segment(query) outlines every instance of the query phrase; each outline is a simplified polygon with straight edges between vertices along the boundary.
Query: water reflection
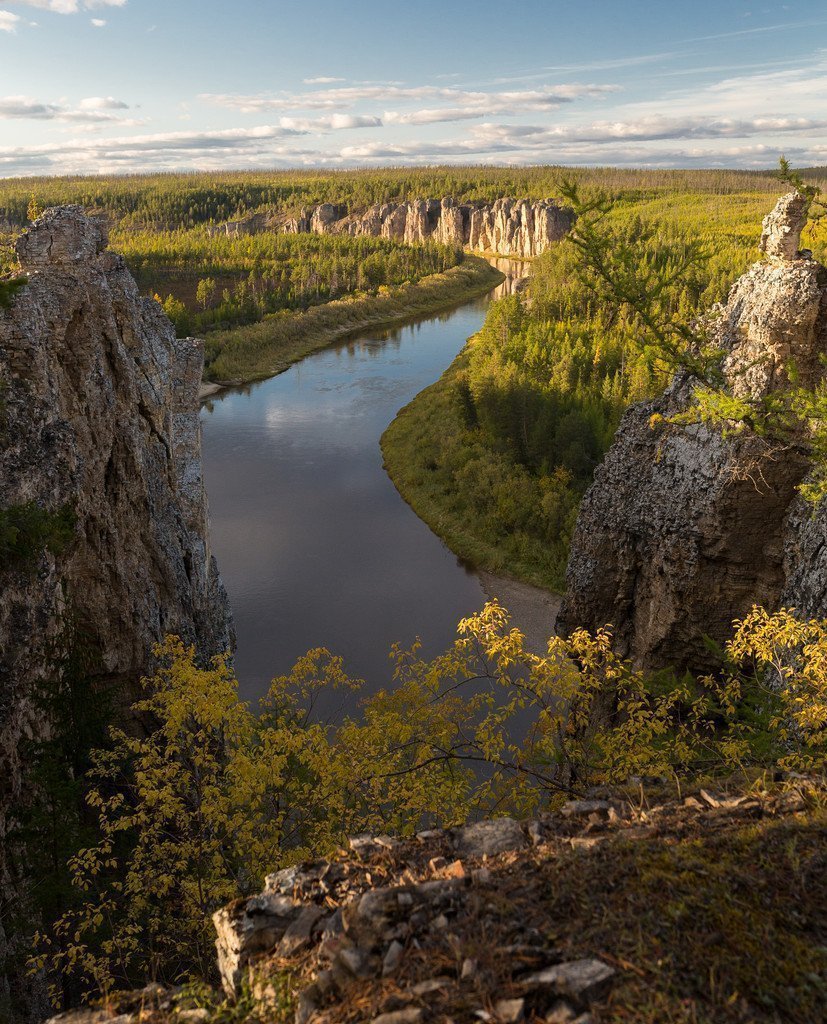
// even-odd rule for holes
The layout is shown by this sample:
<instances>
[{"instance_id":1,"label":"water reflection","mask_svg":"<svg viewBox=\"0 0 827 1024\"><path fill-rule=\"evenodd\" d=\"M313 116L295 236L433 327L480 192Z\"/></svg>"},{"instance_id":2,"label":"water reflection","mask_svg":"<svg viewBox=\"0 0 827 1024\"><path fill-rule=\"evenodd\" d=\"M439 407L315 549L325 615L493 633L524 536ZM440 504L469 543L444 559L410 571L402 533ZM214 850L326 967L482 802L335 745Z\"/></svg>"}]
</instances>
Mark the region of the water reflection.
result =
<instances>
[{"instance_id":1,"label":"water reflection","mask_svg":"<svg viewBox=\"0 0 827 1024\"><path fill-rule=\"evenodd\" d=\"M343 655L350 674L366 678L372 691L391 682L387 653L394 640L409 646L419 634L425 642L424 656L435 654L453 640L456 622L485 603L480 583L402 501L383 468L378 439L401 407L437 378L483 321L486 303L482 299L439 316L393 331L368 333L312 355L276 378L216 395L203 406L205 476L210 500L213 544L231 598L238 634L237 668L245 699L259 698L273 675L287 672L297 657L314 646L325 646Z\"/></svg>"},{"instance_id":2,"label":"water reflection","mask_svg":"<svg viewBox=\"0 0 827 1024\"><path fill-rule=\"evenodd\" d=\"M489 258L488 262L506 276L504 281L494 289L491 295L491 299L499 299L507 296L521 293L526 287L530 272L531 262L520 260L501 258Z\"/></svg>"}]
</instances>

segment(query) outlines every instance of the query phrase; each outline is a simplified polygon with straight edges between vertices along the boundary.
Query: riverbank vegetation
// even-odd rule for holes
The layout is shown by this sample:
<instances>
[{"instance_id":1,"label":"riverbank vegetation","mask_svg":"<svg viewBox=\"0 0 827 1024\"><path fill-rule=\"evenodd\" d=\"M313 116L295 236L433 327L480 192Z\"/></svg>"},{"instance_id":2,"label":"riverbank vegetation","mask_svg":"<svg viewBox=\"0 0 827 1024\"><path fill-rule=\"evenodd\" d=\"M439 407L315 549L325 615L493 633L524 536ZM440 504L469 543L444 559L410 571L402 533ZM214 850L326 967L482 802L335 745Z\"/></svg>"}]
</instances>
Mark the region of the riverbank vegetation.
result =
<instances>
[{"instance_id":1,"label":"riverbank vegetation","mask_svg":"<svg viewBox=\"0 0 827 1024\"><path fill-rule=\"evenodd\" d=\"M382 238L279 234L271 231L237 237L210 234L202 228L173 231L118 232L110 242L125 258L141 289L153 291L174 323L179 336L198 335L256 322L273 313L306 309L346 295L375 295L382 289L398 289L432 275L442 273L462 262L462 250L434 243L404 245Z\"/></svg>"},{"instance_id":2,"label":"riverbank vegetation","mask_svg":"<svg viewBox=\"0 0 827 1024\"><path fill-rule=\"evenodd\" d=\"M597 298L581 272L581 253L568 239L534 261L528 293L492 303L486 323L438 383L418 396L390 426L382 440L386 466L402 494L453 550L476 565L557 590L562 589L569 544L579 504L627 406L662 390L670 370L655 347L642 343L647 331L634 310ZM610 202L602 226L639 269L638 277L658 282L657 315L686 322L725 298L734 281L758 258L759 224L773 204L779 185L775 179L772 194L751 190L723 196L695 187L690 175L686 191L644 195L632 190L620 192ZM822 221L807 241L818 259L827 252L827 229Z\"/></svg>"},{"instance_id":3,"label":"riverbank vegetation","mask_svg":"<svg viewBox=\"0 0 827 1024\"><path fill-rule=\"evenodd\" d=\"M268 315L258 323L230 330L207 334L205 348L205 380L221 383L238 383L265 378L281 371L309 353L357 331L389 326L401 321L434 313L488 292L502 280L503 275L480 257L465 256L461 264L413 283L395 288L380 286L375 293L359 292L312 307L301 313L290 311Z\"/></svg>"}]
</instances>

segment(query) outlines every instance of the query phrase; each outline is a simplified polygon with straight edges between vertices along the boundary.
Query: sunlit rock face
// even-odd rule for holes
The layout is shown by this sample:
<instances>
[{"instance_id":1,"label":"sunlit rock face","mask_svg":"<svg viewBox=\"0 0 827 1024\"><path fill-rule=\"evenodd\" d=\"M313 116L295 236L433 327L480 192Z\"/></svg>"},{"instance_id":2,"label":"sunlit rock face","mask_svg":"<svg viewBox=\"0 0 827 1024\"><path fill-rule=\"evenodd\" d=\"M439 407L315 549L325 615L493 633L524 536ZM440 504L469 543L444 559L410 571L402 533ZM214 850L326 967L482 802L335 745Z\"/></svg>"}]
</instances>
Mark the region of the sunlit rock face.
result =
<instances>
[{"instance_id":1,"label":"sunlit rock face","mask_svg":"<svg viewBox=\"0 0 827 1024\"><path fill-rule=\"evenodd\" d=\"M232 645L231 626L226 595L209 545L207 505L201 467L198 391L203 367L203 343L177 337L157 302L141 297L121 257L107 250L105 230L75 206L50 209L17 241L17 253L29 283L17 293L10 309L0 310L0 395L2 399L0 442L0 508L34 502L48 511L70 506L77 518L73 541L59 554L41 553L33 564L0 570L0 797L0 849L5 835L6 811L25 795L25 765L21 763L21 742L46 727L32 708L32 690L38 679L49 678L47 649L70 611L101 663L96 671L108 682L133 687L150 666L153 645L170 632L195 645L204 659ZM0 891L12 885L5 860L0 856Z\"/></svg>"},{"instance_id":2,"label":"sunlit rock face","mask_svg":"<svg viewBox=\"0 0 827 1024\"><path fill-rule=\"evenodd\" d=\"M711 663L705 636L722 644L731 633L731 623L757 603L770 608L792 604L804 614L827 614L827 513L804 505L797 489L809 469L805 453L794 444L782 447L750 434L726 437L704 426L653 429L649 422L655 413L668 418L687 409L693 399L695 381L680 375L659 399L632 406L624 416L612 446L583 501L574 536L567 576L567 593L558 622L561 631L612 624L622 653L644 667L674 666L701 669ZM735 395L759 397L790 387L789 366L794 362L798 381L813 386L823 377L821 357L827 350L827 270L799 249L805 215L800 195L785 195L764 222L762 245L766 256L735 283L724 306L715 311L711 340L726 353L723 370Z\"/></svg>"},{"instance_id":3,"label":"sunlit rock face","mask_svg":"<svg viewBox=\"0 0 827 1024\"><path fill-rule=\"evenodd\" d=\"M551 199L534 201L505 198L496 200L493 204L459 204L449 196L440 200L426 199L373 205L361 213L349 213L344 205L326 203L302 210L298 216L269 218L258 212L241 221L227 222L212 228L212 232L235 236L256 233L267 228L293 233L310 233L381 237L409 244L430 240L464 247L476 252L519 258L530 258L541 254L553 243L562 239L573 225L573 212Z\"/></svg>"}]
</instances>

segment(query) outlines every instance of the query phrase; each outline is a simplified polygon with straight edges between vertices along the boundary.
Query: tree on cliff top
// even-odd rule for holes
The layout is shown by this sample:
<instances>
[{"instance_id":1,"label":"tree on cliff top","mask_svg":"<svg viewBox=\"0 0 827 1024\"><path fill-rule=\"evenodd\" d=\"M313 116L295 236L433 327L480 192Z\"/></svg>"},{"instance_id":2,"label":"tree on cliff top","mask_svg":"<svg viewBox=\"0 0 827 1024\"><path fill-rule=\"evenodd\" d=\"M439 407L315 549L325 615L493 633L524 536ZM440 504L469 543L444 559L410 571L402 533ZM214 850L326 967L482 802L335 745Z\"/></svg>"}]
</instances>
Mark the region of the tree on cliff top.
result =
<instances>
[{"instance_id":1,"label":"tree on cliff top","mask_svg":"<svg viewBox=\"0 0 827 1024\"><path fill-rule=\"evenodd\" d=\"M573 209L577 220L569 238L580 254L579 280L603 304L632 316L638 329L637 345L647 358L668 375L682 375L694 382L693 399L686 409L670 417L654 416L651 424L678 427L704 423L727 436L749 432L762 439L776 455L792 448L806 453L813 470L799 488L803 496L815 504L827 496L827 378L803 387L793 360L786 364L787 386L751 394L747 388L740 395L733 385L733 377L748 373L755 365L754 359L735 371L731 365L724 374L726 353L715 340L714 315L689 320L661 300L668 289L685 279L710 257L703 247L692 240L660 261L648 259L645 242L657 228L642 238L624 237L605 226L605 219L612 206L612 199L603 192L584 197L575 181L565 180L559 191ZM782 156L777 177L806 200L809 230L813 230L825 211L817 186L807 185Z\"/></svg>"}]
</instances>

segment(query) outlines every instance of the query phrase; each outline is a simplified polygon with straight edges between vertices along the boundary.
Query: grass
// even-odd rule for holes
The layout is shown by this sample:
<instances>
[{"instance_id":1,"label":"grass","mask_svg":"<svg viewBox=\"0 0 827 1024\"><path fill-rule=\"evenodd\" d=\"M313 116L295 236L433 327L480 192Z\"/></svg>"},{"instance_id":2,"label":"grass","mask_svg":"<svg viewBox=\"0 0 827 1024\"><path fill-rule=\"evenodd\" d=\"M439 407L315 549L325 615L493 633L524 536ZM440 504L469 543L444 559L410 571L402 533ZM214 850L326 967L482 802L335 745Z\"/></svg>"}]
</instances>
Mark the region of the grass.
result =
<instances>
[{"instance_id":1,"label":"grass","mask_svg":"<svg viewBox=\"0 0 827 1024\"><path fill-rule=\"evenodd\" d=\"M696 836L667 843L660 841L616 842L584 856L548 861L541 870L546 899L541 907L546 925L567 949L567 955L600 953L626 969L602 1020L664 1024L675 1021L708 1024L729 1021L783 1021L789 1024L809 1024L821 1018L827 996L827 875L824 852L827 823L823 809L804 819L751 824L717 834Z\"/></svg>"},{"instance_id":2,"label":"grass","mask_svg":"<svg viewBox=\"0 0 827 1024\"><path fill-rule=\"evenodd\" d=\"M208 336L205 380L220 384L241 384L270 377L281 372L306 355L358 331L392 325L400 321L438 311L486 293L503 280L503 275L484 260L473 256L466 256L463 263L441 274L432 275L415 284L375 296L353 296L319 305L302 312L290 312L269 317L259 323Z\"/></svg>"}]
</instances>

